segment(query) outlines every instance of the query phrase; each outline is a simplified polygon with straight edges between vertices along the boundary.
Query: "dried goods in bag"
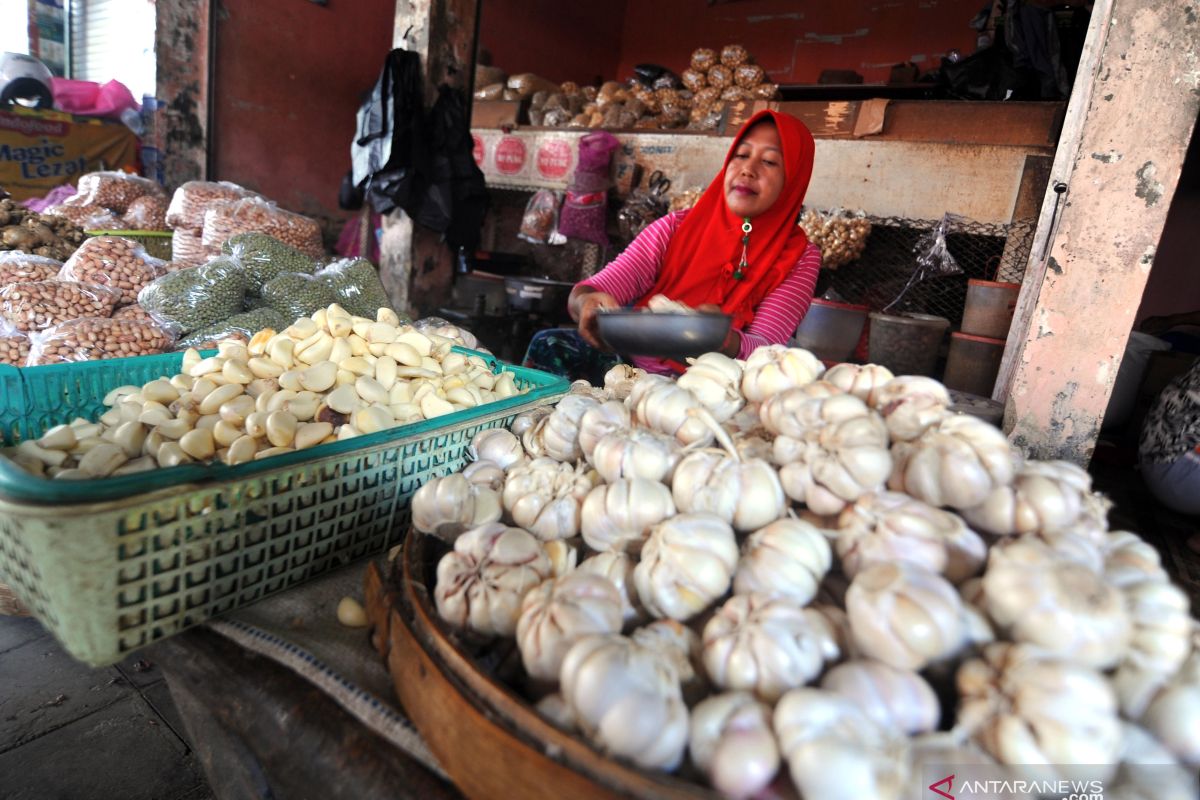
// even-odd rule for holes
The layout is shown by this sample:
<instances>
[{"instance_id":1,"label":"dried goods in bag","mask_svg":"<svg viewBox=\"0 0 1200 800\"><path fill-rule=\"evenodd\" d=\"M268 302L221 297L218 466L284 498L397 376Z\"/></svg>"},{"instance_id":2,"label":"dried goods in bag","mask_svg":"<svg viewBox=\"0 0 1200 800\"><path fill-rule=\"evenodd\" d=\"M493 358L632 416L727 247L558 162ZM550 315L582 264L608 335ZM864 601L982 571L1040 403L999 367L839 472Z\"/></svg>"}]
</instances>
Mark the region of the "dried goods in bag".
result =
<instances>
[{"instance_id":1,"label":"dried goods in bag","mask_svg":"<svg viewBox=\"0 0 1200 800\"><path fill-rule=\"evenodd\" d=\"M247 297L260 297L265 284L277 276L287 273L313 274L317 269L317 264L311 257L267 234L255 232L249 232L233 236L221 245L221 252L236 258L245 266Z\"/></svg>"},{"instance_id":2,"label":"dried goods in bag","mask_svg":"<svg viewBox=\"0 0 1200 800\"><path fill-rule=\"evenodd\" d=\"M167 274L147 285L138 296L138 302L144 309L174 325L182 335L218 322L242 311L245 294L245 278L243 266L233 257L219 257L201 267Z\"/></svg>"},{"instance_id":3,"label":"dried goods in bag","mask_svg":"<svg viewBox=\"0 0 1200 800\"><path fill-rule=\"evenodd\" d=\"M176 343L176 349L185 349L190 347L198 349L210 349L222 342L234 340L248 342L257 332L267 329L282 331L294 322L295 318L286 318L274 310L267 308L260 308L241 313L204 328L192 332Z\"/></svg>"},{"instance_id":4,"label":"dried goods in bag","mask_svg":"<svg viewBox=\"0 0 1200 800\"><path fill-rule=\"evenodd\" d=\"M720 54L720 60L722 65L733 68L739 67L747 62L750 57L745 47L737 44L731 44L723 47Z\"/></svg>"},{"instance_id":5,"label":"dried goods in bag","mask_svg":"<svg viewBox=\"0 0 1200 800\"><path fill-rule=\"evenodd\" d=\"M199 235L203 227L205 211L216 202L232 201L248 197L259 197L259 195L232 182L190 181L181 185L173 194L166 213L166 224L175 229L184 228Z\"/></svg>"},{"instance_id":6,"label":"dried goods in bag","mask_svg":"<svg viewBox=\"0 0 1200 800\"><path fill-rule=\"evenodd\" d=\"M166 197L147 195L138 198L133 201L123 216L121 221L126 229L133 230L164 231L169 229L165 220L165 216L168 203Z\"/></svg>"},{"instance_id":7,"label":"dried goods in bag","mask_svg":"<svg viewBox=\"0 0 1200 800\"><path fill-rule=\"evenodd\" d=\"M136 301L139 292L153 280L167 273L165 262L149 256L141 245L131 240L113 236L101 236L88 239L63 266L58 279L98 285L121 292L118 305L130 304Z\"/></svg>"},{"instance_id":8,"label":"dried goods in bag","mask_svg":"<svg viewBox=\"0 0 1200 800\"><path fill-rule=\"evenodd\" d=\"M14 327L7 320L0 318L0 363L19 367L25 365L30 349L30 341L28 336Z\"/></svg>"},{"instance_id":9,"label":"dried goods in bag","mask_svg":"<svg viewBox=\"0 0 1200 800\"><path fill-rule=\"evenodd\" d=\"M112 230L121 228L120 219L109 209L95 205L57 205L46 208L45 214L63 217L84 230Z\"/></svg>"},{"instance_id":10,"label":"dried goods in bag","mask_svg":"<svg viewBox=\"0 0 1200 800\"><path fill-rule=\"evenodd\" d=\"M706 74L708 70L719 63L717 55L715 51L709 48L699 48L692 52L690 60L690 65L691 69Z\"/></svg>"},{"instance_id":11,"label":"dried goods in bag","mask_svg":"<svg viewBox=\"0 0 1200 800\"><path fill-rule=\"evenodd\" d=\"M0 314L19 330L26 332L35 332L44 330L62 322L83 317L111 317L121 292L97 285L63 280L46 280L42 281L13 283L0 289Z\"/></svg>"},{"instance_id":12,"label":"dried goods in bag","mask_svg":"<svg viewBox=\"0 0 1200 800\"><path fill-rule=\"evenodd\" d=\"M263 306L275 311L290 320L309 315L338 301L334 291L321 277L300 273L291 272L278 275L262 286L261 301Z\"/></svg>"},{"instance_id":13,"label":"dried goods in bag","mask_svg":"<svg viewBox=\"0 0 1200 800\"><path fill-rule=\"evenodd\" d=\"M62 267L62 263L52 258L20 252L0 252L0 287L15 282L48 280L57 276Z\"/></svg>"},{"instance_id":14,"label":"dried goods in bag","mask_svg":"<svg viewBox=\"0 0 1200 800\"><path fill-rule=\"evenodd\" d=\"M173 334L154 322L124 319L82 318L67 321L32 336L27 366L131 357L163 353L170 349L174 341Z\"/></svg>"},{"instance_id":15,"label":"dried goods in bag","mask_svg":"<svg viewBox=\"0 0 1200 800\"><path fill-rule=\"evenodd\" d=\"M165 197L165 191L158 183L152 180L120 171L101 171L83 174L77 183L78 193L63 204L69 206L89 206L106 208L118 214L125 213L133 201L142 196L151 195Z\"/></svg>"},{"instance_id":16,"label":"dried goods in bag","mask_svg":"<svg viewBox=\"0 0 1200 800\"><path fill-rule=\"evenodd\" d=\"M338 303L352 315L375 319L379 308L393 308L380 279L376 267L367 259L342 259L333 262L320 270L317 274L336 294Z\"/></svg>"},{"instance_id":17,"label":"dried goods in bag","mask_svg":"<svg viewBox=\"0 0 1200 800\"><path fill-rule=\"evenodd\" d=\"M550 190L543 189L534 193L527 205L524 213L518 235L521 239L536 244L543 244L548 242L551 235L555 230L558 206L558 194Z\"/></svg>"},{"instance_id":18,"label":"dried goods in bag","mask_svg":"<svg viewBox=\"0 0 1200 800\"><path fill-rule=\"evenodd\" d=\"M240 233L257 232L266 234L315 258L324 256L324 249L320 226L314 219L282 209L272 202L256 197L212 204L205 212L202 239L206 248L218 248L227 240Z\"/></svg>"},{"instance_id":19,"label":"dried goods in bag","mask_svg":"<svg viewBox=\"0 0 1200 800\"><path fill-rule=\"evenodd\" d=\"M201 264L208 258L209 254L203 244L201 236L183 228L177 228L172 234L172 256L175 261L186 266L195 266Z\"/></svg>"}]
</instances>

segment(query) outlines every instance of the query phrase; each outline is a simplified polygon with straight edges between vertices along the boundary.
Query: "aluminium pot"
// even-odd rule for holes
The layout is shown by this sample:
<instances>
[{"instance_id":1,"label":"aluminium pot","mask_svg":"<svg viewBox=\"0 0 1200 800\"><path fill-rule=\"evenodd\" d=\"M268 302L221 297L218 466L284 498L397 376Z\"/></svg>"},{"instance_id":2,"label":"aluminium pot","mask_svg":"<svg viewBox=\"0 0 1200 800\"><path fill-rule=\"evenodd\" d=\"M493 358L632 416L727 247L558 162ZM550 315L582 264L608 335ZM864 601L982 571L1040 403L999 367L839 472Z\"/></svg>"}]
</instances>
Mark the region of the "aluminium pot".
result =
<instances>
[{"instance_id":1,"label":"aluminium pot","mask_svg":"<svg viewBox=\"0 0 1200 800\"><path fill-rule=\"evenodd\" d=\"M561 316L565 317L567 313L567 302L573 283L542 278L515 276L506 276L504 280L509 310L538 313L554 317Z\"/></svg>"}]
</instances>

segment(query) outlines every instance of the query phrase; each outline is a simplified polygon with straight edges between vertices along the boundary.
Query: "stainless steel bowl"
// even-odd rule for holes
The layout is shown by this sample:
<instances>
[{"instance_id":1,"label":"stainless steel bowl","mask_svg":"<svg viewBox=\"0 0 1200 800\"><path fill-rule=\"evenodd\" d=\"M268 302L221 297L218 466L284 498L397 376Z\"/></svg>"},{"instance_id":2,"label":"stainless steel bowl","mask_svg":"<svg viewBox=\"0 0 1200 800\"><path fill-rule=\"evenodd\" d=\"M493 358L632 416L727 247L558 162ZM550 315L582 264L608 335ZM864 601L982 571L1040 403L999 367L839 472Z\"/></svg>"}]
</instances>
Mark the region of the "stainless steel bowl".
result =
<instances>
[{"instance_id":1,"label":"stainless steel bowl","mask_svg":"<svg viewBox=\"0 0 1200 800\"><path fill-rule=\"evenodd\" d=\"M731 317L725 314L707 313L660 313L625 310L601 311L597 316L599 335L615 351L623 355L648 356L680 360L718 350L724 341L731 324Z\"/></svg>"}]
</instances>

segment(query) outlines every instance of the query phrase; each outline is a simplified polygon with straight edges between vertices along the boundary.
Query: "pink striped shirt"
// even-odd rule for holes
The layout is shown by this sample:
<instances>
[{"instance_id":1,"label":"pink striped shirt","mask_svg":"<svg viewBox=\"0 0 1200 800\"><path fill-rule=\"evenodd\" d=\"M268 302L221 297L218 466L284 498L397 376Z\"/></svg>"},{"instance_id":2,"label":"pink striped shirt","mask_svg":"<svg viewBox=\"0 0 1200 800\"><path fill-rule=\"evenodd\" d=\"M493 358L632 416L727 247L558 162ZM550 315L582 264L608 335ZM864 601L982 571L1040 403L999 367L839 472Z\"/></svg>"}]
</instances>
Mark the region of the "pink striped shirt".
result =
<instances>
[{"instance_id":1,"label":"pink striped shirt","mask_svg":"<svg viewBox=\"0 0 1200 800\"><path fill-rule=\"evenodd\" d=\"M797 262L779 286L764 298L755 310L754 320L742 331L741 344L737 357L744 359L757 347L767 344L784 344L788 342L810 307L821 263L820 248L810 242ZM580 283L611 295L622 305L631 305L647 293L654 285L670 240L688 212L684 210L669 214L653 222L620 254L601 271ZM636 365L655 372L672 371L659 359L634 358Z\"/></svg>"}]
</instances>

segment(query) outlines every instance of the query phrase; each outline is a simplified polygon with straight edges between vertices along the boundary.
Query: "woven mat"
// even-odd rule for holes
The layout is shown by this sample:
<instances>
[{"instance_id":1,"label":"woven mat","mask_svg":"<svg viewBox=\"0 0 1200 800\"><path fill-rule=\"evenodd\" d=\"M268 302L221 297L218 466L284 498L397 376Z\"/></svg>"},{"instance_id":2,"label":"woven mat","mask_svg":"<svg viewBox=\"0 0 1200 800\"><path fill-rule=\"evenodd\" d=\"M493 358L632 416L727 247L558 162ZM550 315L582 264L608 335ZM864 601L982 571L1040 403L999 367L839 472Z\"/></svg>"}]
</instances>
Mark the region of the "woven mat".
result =
<instances>
[{"instance_id":1,"label":"woven mat","mask_svg":"<svg viewBox=\"0 0 1200 800\"><path fill-rule=\"evenodd\" d=\"M336 620L336 608L341 597L349 596L362 601L366 561L322 577L209 623L208 627L245 648L279 663L315 684L364 725L442 777L447 777L394 697L391 678L363 628L347 628Z\"/></svg>"}]
</instances>

